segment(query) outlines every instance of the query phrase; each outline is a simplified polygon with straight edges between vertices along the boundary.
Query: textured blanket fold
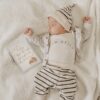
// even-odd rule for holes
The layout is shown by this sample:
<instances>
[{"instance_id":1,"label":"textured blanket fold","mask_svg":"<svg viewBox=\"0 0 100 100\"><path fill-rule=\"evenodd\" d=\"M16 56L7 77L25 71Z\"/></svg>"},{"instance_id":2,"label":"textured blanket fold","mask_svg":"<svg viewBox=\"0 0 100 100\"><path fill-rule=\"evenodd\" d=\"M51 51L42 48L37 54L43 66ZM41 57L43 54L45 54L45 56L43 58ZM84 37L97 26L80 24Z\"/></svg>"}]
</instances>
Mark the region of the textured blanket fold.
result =
<instances>
[{"instance_id":1,"label":"textured blanket fold","mask_svg":"<svg viewBox=\"0 0 100 100\"><path fill-rule=\"evenodd\" d=\"M8 43L12 41L17 36L24 31L26 27L32 27L35 33L42 33L47 32L47 22L46 18L47 14L48 14L56 8L61 7L70 2L68 1L70 0L59 0L59 3L58 0L24 0L18 1L20 0L1 0L0 3L0 31L0 100L35 100L33 92L33 83L34 85L33 79L35 75L41 68L41 64L38 66L32 69L26 73L22 72L17 65L13 62L12 62L10 58L6 47L7 47ZM85 1L79 0L72 0L72 2L74 2L78 4L78 6L73 13L74 13L74 20L75 24L82 27L82 20L81 22L82 17L86 15L90 15L93 19L93 26L90 39L84 43L84 47L82 51L82 56L79 62L76 63L76 69L78 77L79 85L79 90L78 92L75 100L96 100L99 95L100 91L99 92L100 86L99 88L100 80L100 74L99 76L100 67L99 69L100 63L100 42L99 38L100 34L100 30L99 26L100 22L100 0L83 0ZM58 100L58 91L56 90L52 90L51 88L50 92L51 91L49 95L48 96L48 100ZM75 11L79 13L76 15Z\"/></svg>"}]
</instances>

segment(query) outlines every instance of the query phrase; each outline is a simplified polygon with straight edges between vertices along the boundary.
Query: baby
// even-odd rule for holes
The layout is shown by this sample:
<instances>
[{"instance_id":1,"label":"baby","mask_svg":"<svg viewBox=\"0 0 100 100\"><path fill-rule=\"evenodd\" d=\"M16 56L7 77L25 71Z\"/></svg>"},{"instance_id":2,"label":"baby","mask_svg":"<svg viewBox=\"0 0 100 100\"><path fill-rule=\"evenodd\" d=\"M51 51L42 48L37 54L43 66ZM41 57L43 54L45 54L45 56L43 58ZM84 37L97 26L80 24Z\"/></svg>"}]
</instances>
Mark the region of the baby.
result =
<instances>
[{"instance_id":1,"label":"baby","mask_svg":"<svg viewBox=\"0 0 100 100\"><path fill-rule=\"evenodd\" d=\"M73 20L72 17L72 6L68 6L61 9L57 10L52 14L49 16L48 17L48 27L49 25L48 33L41 35L34 35L31 28L27 28L25 32L25 37L31 42L43 48L44 52L44 56L43 65L41 69L36 75L34 81L34 91L37 96L37 99L35 100L45 100L50 88L55 88L59 91L60 99L63 100L74 100L77 89L78 91L77 84L77 77L75 73L75 66L74 66L76 50L76 39L75 34L77 34L77 30L75 33L72 29ZM91 19L90 17L84 17L83 20L83 22L90 25Z\"/></svg>"}]
</instances>

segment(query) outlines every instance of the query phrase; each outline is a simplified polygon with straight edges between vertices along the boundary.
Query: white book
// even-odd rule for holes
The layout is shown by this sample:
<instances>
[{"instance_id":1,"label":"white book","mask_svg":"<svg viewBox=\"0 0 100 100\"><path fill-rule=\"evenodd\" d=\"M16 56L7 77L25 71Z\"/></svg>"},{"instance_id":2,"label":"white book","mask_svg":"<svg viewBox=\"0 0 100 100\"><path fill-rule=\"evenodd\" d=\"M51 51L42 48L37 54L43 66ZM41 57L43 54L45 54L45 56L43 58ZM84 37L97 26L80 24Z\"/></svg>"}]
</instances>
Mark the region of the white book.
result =
<instances>
[{"instance_id":1,"label":"white book","mask_svg":"<svg viewBox=\"0 0 100 100\"><path fill-rule=\"evenodd\" d=\"M42 60L34 48L33 46L32 48L32 46L25 37L23 33L22 35L18 36L15 40L11 42L8 48L9 52L10 55L15 63L24 71L26 71L33 67L34 67L41 63Z\"/></svg>"}]
</instances>

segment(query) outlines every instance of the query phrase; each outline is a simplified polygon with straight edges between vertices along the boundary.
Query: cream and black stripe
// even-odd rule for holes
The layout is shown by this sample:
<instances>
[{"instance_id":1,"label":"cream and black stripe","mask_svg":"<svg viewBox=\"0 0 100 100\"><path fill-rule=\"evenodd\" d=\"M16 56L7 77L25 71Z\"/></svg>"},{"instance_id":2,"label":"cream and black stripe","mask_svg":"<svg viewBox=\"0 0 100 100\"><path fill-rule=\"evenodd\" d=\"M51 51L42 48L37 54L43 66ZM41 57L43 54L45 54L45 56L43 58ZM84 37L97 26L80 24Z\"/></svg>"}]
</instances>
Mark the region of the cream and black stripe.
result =
<instances>
[{"instance_id":1,"label":"cream and black stripe","mask_svg":"<svg viewBox=\"0 0 100 100\"><path fill-rule=\"evenodd\" d=\"M68 20L68 21L70 24L71 26L72 24L72 15L71 10L72 6L67 6L69 7L65 7L59 10L56 11L58 11L64 15Z\"/></svg>"},{"instance_id":2,"label":"cream and black stripe","mask_svg":"<svg viewBox=\"0 0 100 100\"><path fill-rule=\"evenodd\" d=\"M35 93L41 95L43 95L48 94L49 90L50 87L55 88L57 88L59 91L60 97L64 100L74 100L74 97L76 93L77 89L77 84L75 72L69 69L63 69L60 67L50 65L46 65L48 66L42 68L37 74L35 77L34 81L34 85Z\"/></svg>"}]
</instances>

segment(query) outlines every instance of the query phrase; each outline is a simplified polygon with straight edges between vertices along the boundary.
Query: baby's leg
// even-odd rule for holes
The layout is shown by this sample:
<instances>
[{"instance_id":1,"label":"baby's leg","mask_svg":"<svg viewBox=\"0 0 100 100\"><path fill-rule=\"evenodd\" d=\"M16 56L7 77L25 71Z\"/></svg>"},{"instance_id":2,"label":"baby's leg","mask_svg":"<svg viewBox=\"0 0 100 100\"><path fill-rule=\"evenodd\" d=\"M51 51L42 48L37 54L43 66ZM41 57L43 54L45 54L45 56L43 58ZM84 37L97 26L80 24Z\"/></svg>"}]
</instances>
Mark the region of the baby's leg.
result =
<instances>
[{"instance_id":1,"label":"baby's leg","mask_svg":"<svg viewBox=\"0 0 100 100\"><path fill-rule=\"evenodd\" d=\"M52 71L45 67L46 68L43 68L40 72L39 71L35 77L34 81L34 85L33 92L35 93L35 97L36 99L34 100L46 100L46 97L49 92L49 88L53 86L55 84L53 79L52 78Z\"/></svg>"},{"instance_id":2,"label":"baby's leg","mask_svg":"<svg viewBox=\"0 0 100 100\"><path fill-rule=\"evenodd\" d=\"M60 95L60 100L74 100L75 98L76 93L77 89L77 87L74 82L73 85L71 83L68 87L68 84L67 86L63 86L62 91L61 89L59 93Z\"/></svg>"},{"instance_id":3,"label":"baby's leg","mask_svg":"<svg viewBox=\"0 0 100 100\"><path fill-rule=\"evenodd\" d=\"M47 95L41 95L35 94L33 100L47 100Z\"/></svg>"},{"instance_id":4,"label":"baby's leg","mask_svg":"<svg viewBox=\"0 0 100 100\"><path fill-rule=\"evenodd\" d=\"M67 73L63 76L67 78L65 79L63 79L59 81L58 87L60 91L59 92L60 96L60 100L74 100L75 98L76 93L77 89L77 83L76 76L74 72L65 72Z\"/></svg>"}]
</instances>

